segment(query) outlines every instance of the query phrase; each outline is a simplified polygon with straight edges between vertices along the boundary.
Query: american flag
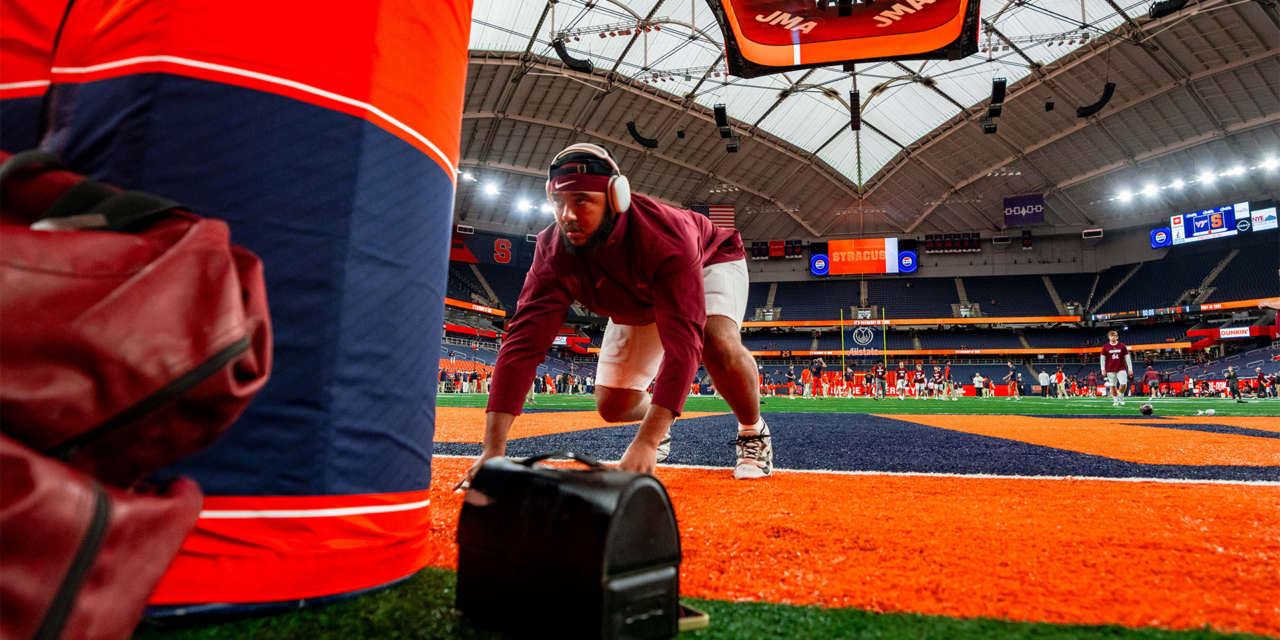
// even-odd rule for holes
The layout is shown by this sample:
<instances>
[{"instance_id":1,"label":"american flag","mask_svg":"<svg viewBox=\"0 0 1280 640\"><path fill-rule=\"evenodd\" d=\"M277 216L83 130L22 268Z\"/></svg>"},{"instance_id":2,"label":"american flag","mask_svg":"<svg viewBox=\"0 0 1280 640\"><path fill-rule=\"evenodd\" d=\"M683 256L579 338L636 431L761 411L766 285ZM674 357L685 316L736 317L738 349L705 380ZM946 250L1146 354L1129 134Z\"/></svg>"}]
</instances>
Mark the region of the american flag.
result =
<instances>
[{"instance_id":1,"label":"american flag","mask_svg":"<svg viewBox=\"0 0 1280 640\"><path fill-rule=\"evenodd\" d=\"M709 217L712 223L717 226L723 228L736 229L734 205L695 205L691 207L692 211L701 215Z\"/></svg>"}]
</instances>

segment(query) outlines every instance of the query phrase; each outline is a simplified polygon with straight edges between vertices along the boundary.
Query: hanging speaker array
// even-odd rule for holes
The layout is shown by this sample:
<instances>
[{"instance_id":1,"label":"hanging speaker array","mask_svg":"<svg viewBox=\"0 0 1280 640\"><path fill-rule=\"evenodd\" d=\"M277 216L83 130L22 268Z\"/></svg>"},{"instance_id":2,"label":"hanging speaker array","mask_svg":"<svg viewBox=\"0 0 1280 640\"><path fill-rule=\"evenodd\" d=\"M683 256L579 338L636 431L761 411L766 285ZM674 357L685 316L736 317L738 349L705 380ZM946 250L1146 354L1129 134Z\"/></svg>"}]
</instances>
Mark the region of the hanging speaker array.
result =
<instances>
[{"instance_id":1,"label":"hanging speaker array","mask_svg":"<svg viewBox=\"0 0 1280 640\"><path fill-rule=\"evenodd\" d=\"M553 48L557 55L566 66L572 70L584 73L592 73L594 70L594 64L588 59L580 59L572 57L568 52L563 40L557 39L552 42Z\"/></svg>"},{"instance_id":2,"label":"hanging speaker array","mask_svg":"<svg viewBox=\"0 0 1280 640\"><path fill-rule=\"evenodd\" d=\"M642 136L639 132L633 120L626 123L628 131L633 139L642 146L648 148L657 148L659 144L657 139L649 138Z\"/></svg>"},{"instance_id":3,"label":"hanging speaker array","mask_svg":"<svg viewBox=\"0 0 1280 640\"><path fill-rule=\"evenodd\" d=\"M993 119L1001 115L1006 92L1006 78L995 78L993 80L991 101L988 110L987 117Z\"/></svg>"},{"instance_id":4,"label":"hanging speaker array","mask_svg":"<svg viewBox=\"0 0 1280 640\"><path fill-rule=\"evenodd\" d=\"M854 90L849 93L849 101L851 117L851 130L857 131L861 129L860 104L860 91Z\"/></svg>"},{"instance_id":5,"label":"hanging speaker array","mask_svg":"<svg viewBox=\"0 0 1280 640\"><path fill-rule=\"evenodd\" d=\"M1158 19L1177 12L1187 5L1188 0L1163 0L1152 4L1149 10L1149 17L1153 20Z\"/></svg>"},{"instance_id":6,"label":"hanging speaker array","mask_svg":"<svg viewBox=\"0 0 1280 640\"><path fill-rule=\"evenodd\" d=\"M727 139L732 137L732 131L729 124L726 107L724 104L717 104L713 107L716 124L721 137Z\"/></svg>"},{"instance_id":7,"label":"hanging speaker array","mask_svg":"<svg viewBox=\"0 0 1280 640\"><path fill-rule=\"evenodd\" d=\"M1086 118L1096 114L1104 108L1113 96L1116 87L1115 83L1108 82L1105 86L1102 95L1099 100L1091 105L1078 107L1077 114L1077 118Z\"/></svg>"}]
</instances>

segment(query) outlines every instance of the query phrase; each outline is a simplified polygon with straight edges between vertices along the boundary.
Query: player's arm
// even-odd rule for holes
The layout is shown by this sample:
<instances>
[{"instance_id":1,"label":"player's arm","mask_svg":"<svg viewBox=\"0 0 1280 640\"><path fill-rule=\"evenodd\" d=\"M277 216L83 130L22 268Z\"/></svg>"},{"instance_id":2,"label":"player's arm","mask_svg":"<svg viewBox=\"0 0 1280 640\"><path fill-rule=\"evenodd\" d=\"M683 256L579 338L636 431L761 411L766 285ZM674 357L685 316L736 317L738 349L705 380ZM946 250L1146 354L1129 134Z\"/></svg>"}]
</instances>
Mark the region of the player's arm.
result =
<instances>
[{"instance_id":1,"label":"player's arm","mask_svg":"<svg viewBox=\"0 0 1280 640\"><path fill-rule=\"evenodd\" d=\"M1126 369L1129 376L1132 377L1133 373L1132 356L1126 348L1125 355Z\"/></svg>"},{"instance_id":2,"label":"player's arm","mask_svg":"<svg viewBox=\"0 0 1280 640\"><path fill-rule=\"evenodd\" d=\"M1100 369L1105 376L1106 370L1106 354L1101 352L1100 357Z\"/></svg>"},{"instance_id":3,"label":"player's arm","mask_svg":"<svg viewBox=\"0 0 1280 640\"><path fill-rule=\"evenodd\" d=\"M704 288L701 268L696 262L680 266L654 283L655 323L664 354L653 388L651 403L634 439L621 460L620 468L627 471L651 473L655 468L657 446L674 421L680 414L687 396L682 391L695 374L702 355L704 330L706 317ZM659 268L659 275L667 270Z\"/></svg>"},{"instance_id":4,"label":"player's arm","mask_svg":"<svg viewBox=\"0 0 1280 640\"><path fill-rule=\"evenodd\" d=\"M549 268L536 266L528 274L518 302L516 311L508 325L509 331L499 352L490 386L481 456L454 489L467 487L482 464L489 459L504 456L508 434L516 416L521 413L525 397L536 374L536 367L545 360L547 351L552 345L573 301L568 292L559 286L554 278L548 276Z\"/></svg>"}]
</instances>

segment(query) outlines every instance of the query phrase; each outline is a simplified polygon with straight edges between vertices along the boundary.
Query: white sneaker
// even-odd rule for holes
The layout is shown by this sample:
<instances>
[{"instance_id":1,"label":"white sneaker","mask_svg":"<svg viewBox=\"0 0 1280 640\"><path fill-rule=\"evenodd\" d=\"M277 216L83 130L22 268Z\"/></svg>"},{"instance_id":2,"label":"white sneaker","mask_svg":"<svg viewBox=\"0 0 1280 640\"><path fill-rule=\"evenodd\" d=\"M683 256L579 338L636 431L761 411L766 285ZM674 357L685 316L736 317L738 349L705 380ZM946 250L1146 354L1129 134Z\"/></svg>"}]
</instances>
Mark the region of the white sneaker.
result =
<instances>
[{"instance_id":1,"label":"white sneaker","mask_svg":"<svg viewBox=\"0 0 1280 640\"><path fill-rule=\"evenodd\" d=\"M656 462L661 463L666 461L669 457L671 449L671 439L670 432L669 429L660 442L657 448L657 453Z\"/></svg>"},{"instance_id":2,"label":"white sneaker","mask_svg":"<svg viewBox=\"0 0 1280 640\"><path fill-rule=\"evenodd\" d=\"M730 444L735 444L736 448L737 463L734 470L734 479L752 479L772 476L773 462L773 456L770 429L763 422L759 431L752 429L738 432L738 438Z\"/></svg>"}]
</instances>

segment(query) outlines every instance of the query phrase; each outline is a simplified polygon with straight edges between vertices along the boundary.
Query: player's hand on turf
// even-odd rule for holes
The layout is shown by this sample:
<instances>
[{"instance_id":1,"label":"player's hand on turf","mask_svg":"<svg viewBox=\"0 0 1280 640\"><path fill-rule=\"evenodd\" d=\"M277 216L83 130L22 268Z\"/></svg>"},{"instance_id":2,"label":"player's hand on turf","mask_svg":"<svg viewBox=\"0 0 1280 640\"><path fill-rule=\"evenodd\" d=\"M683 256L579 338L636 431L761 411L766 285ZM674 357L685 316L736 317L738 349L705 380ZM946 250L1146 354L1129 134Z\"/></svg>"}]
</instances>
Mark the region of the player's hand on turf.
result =
<instances>
[{"instance_id":1,"label":"player's hand on turf","mask_svg":"<svg viewBox=\"0 0 1280 640\"><path fill-rule=\"evenodd\" d=\"M657 448L649 445L637 443L633 441L629 446L620 461L619 469L623 471L652 474L656 471L657 453Z\"/></svg>"},{"instance_id":2,"label":"player's hand on turf","mask_svg":"<svg viewBox=\"0 0 1280 640\"><path fill-rule=\"evenodd\" d=\"M452 488L454 492L469 490L471 484L479 470L487 460L494 458L503 456L488 454L482 454L468 470L464 477Z\"/></svg>"}]
</instances>

